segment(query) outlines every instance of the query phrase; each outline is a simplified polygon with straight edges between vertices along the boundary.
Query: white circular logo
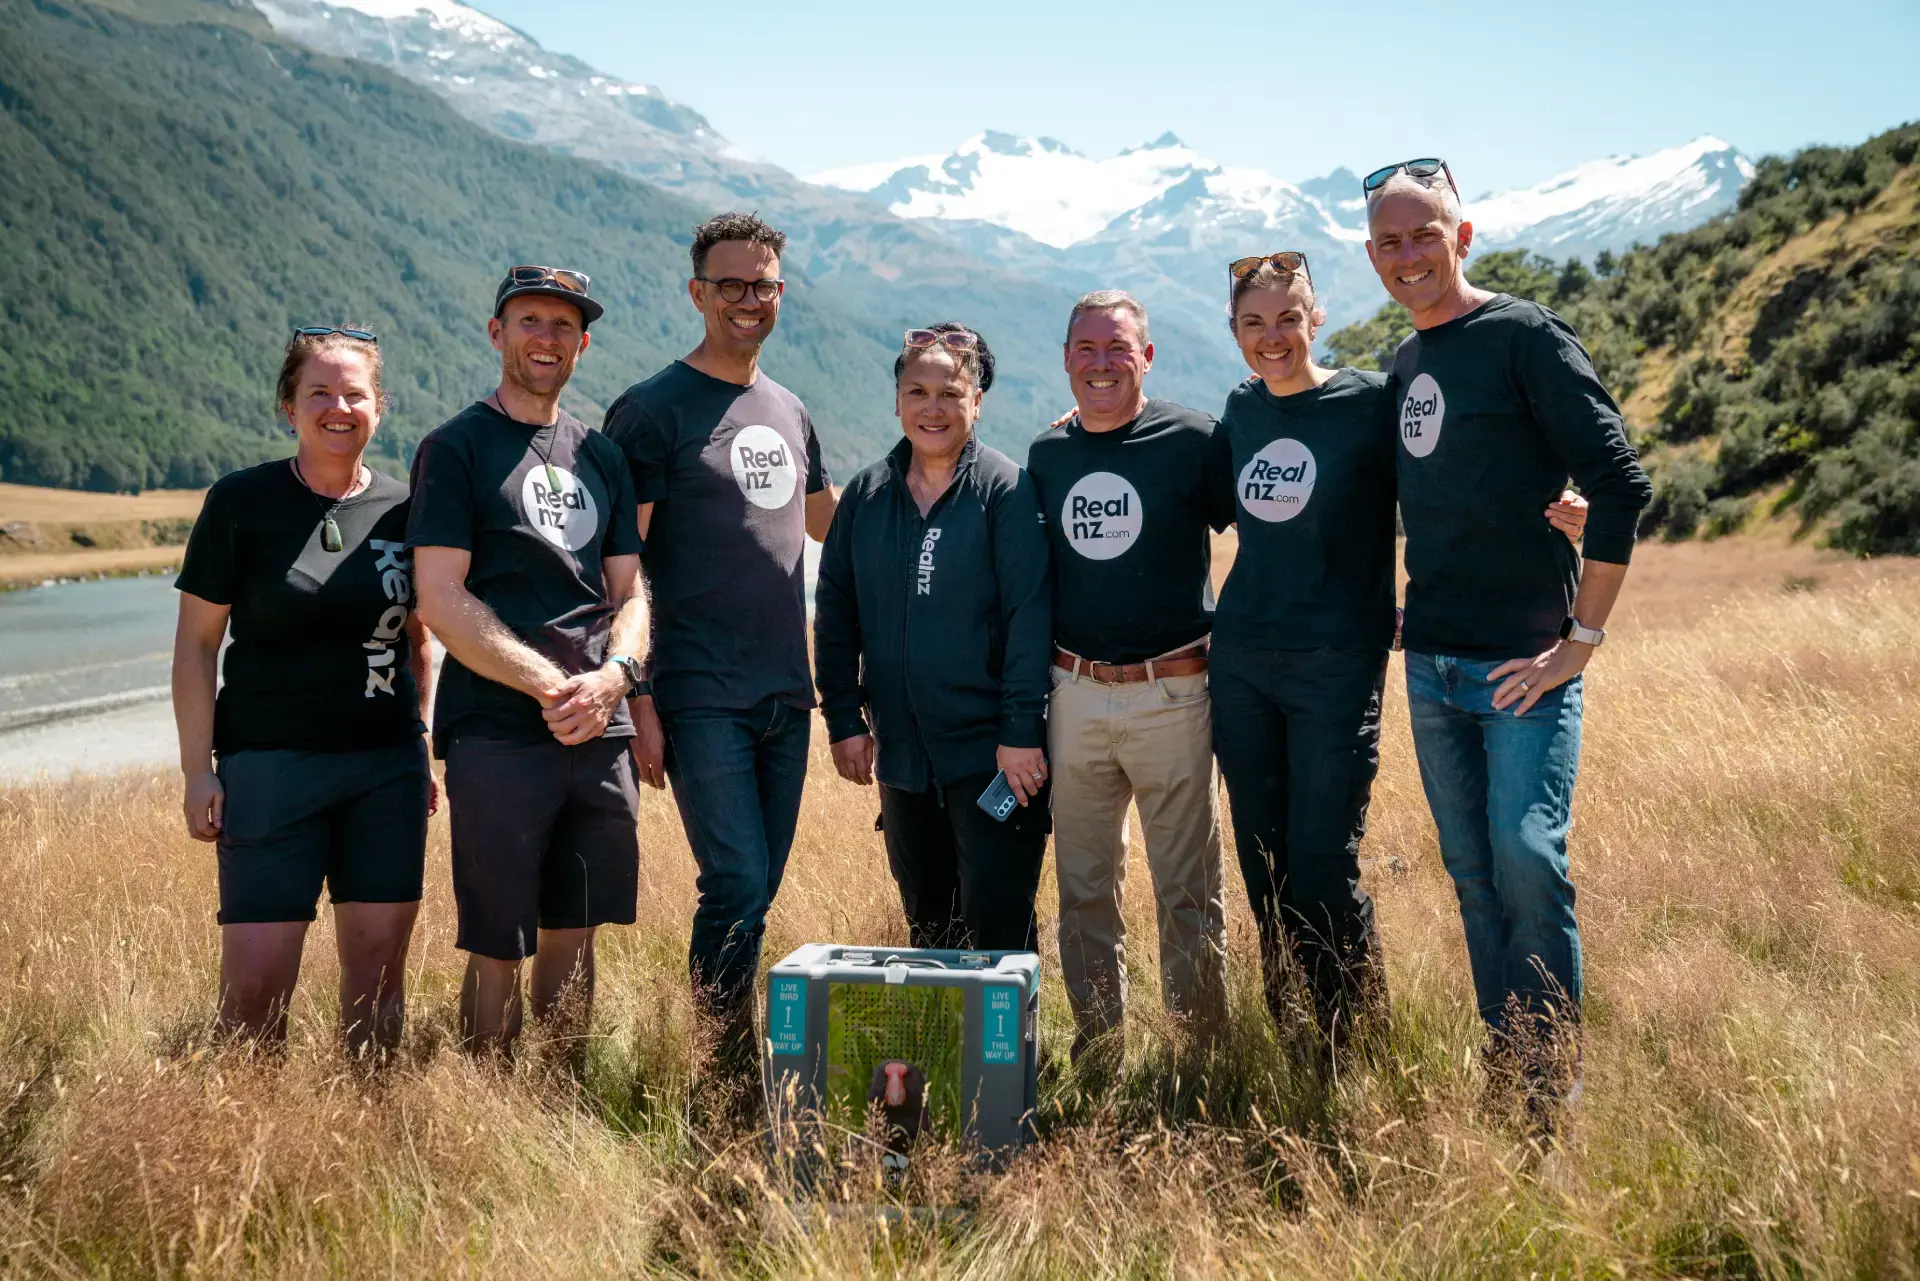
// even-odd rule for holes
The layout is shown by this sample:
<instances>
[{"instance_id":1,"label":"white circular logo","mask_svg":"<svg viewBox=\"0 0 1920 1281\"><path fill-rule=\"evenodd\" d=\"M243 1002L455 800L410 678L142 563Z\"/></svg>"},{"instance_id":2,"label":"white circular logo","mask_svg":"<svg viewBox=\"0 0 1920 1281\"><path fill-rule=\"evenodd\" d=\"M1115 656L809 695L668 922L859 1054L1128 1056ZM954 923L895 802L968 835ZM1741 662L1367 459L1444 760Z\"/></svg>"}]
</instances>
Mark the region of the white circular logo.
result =
<instances>
[{"instance_id":1,"label":"white circular logo","mask_svg":"<svg viewBox=\"0 0 1920 1281\"><path fill-rule=\"evenodd\" d=\"M1444 397L1437 383L1430 374L1421 373L1412 382L1401 404L1399 427L1400 440L1410 455L1423 458L1429 455L1437 445L1443 423L1445 407Z\"/></svg>"},{"instance_id":2,"label":"white circular logo","mask_svg":"<svg viewBox=\"0 0 1920 1281\"><path fill-rule=\"evenodd\" d=\"M1113 559L1129 551L1144 524L1141 500L1134 486L1124 478L1112 472L1094 472L1083 477L1069 492L1061 512L1061 527L1070 545L1082 555L1095 560Z\"/></svg>"},{"instance_id":3,"label":"white circular logo","mask_svg":"<svg viewBox=\"0 0 1920 1281\"><path fill-rule=\"evenodd\" d=\"M525 476L521 494L525 521L550 543L570 551L577 551L591 541L598 529L599 514L592 494L573 473L555 463L550 469L559 483L557 490L549 484L548 467L535 461Z\"/></svg>"},{"instance_id":4,"label":"white circular logo","mask_svg":"<svg viewBox=\"0 0 1920 1281\"><path fill-rule=\"evenodd\" d=\"M1255 455L1240 472L1237 485L1240 504L1251 515L1266 522L1282 522L1299 515L1310 500L1317 474L1315 462L1309 449L1297 439L1281 438L1270 442Z\"/></svg>"},{"instance_id":5,"label":"white circular logo","mask_svg":"<svg viewBox=\"0 0 1920 1281\"><path fill-rule=\"evenodd\" d=\"M741 428L732 439L729 450L733 474L744 496L757 507L770 510L783 508L793 496L798 477L798 471L792 447L772 427L756 424Z\"/></svg>"}]
</instances>

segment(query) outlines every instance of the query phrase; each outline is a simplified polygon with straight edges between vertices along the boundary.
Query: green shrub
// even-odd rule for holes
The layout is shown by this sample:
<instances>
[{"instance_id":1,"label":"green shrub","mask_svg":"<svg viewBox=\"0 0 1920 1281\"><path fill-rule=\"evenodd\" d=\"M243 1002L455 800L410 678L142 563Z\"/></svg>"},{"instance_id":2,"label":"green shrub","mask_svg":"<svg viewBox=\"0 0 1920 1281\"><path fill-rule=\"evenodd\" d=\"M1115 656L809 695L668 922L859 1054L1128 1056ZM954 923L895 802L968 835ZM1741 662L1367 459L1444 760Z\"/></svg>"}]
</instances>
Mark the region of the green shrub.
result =
<instances>
[{"instance_id":1,"label":"green shrub","mask_svg":"<svg viewBox=\"0 0 1920 1281\"><path fill-rule=\"evenodd\" d=\"M1714 474L1710 463L1689 454L1670 454L1649 463L1653 499L1642 516L1641 529L1643 533L1661 532L1670 541L1691 537L1706 516L1709 502L1708 489Z\"/></svg>"}]
</instances>

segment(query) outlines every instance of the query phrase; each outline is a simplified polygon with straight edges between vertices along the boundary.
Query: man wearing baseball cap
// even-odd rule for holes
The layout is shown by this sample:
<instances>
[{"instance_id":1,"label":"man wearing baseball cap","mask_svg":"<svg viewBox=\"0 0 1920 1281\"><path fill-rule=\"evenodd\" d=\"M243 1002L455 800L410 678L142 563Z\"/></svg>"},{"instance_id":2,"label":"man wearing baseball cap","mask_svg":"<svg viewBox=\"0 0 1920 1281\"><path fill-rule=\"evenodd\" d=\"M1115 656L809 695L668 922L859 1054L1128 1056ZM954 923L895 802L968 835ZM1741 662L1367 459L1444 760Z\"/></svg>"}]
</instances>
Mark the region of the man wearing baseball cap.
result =
<instances>
[{"instance_id":1,"label":"man wearing baseball cap","mask_svg":"<svg viewBox=\"0 0 1920 1281\"><path fill-rule=\"evenodd\" d=\"M648 635L631 477L619 448L558 407L559 396L589 344L588 327L604 313L582 272L518 265L501 282L488 332L503 361L498 389L439 427L422 442L414 464L408 543L414 550L419 614L447 648L434 706L434 752L446 762L459 947L470 954L460 1002L463 1040L474 1051L509 1050L522 1022L521 966L532 955L532 1013L580 1051L593 992L595 928L635 920L638 798L627 700L639 675Z\"/></svg>"}]
</instances>

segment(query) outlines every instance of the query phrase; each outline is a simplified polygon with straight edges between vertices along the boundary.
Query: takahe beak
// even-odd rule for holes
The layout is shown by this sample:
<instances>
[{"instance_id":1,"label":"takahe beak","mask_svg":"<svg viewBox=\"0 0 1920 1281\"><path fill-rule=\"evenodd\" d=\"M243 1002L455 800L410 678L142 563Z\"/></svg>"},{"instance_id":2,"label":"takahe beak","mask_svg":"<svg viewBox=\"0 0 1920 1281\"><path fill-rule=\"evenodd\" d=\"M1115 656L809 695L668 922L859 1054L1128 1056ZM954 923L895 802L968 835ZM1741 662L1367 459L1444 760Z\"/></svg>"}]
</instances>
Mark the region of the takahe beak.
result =
<instances>
[{"instance_id":1,"label":"takahe beak","mask_svg":"<svg viewBox=\"0 0 1920 1281\"><path fill-rule=\"evenodd\" d=\"M884 1064L883 1068L886 1078L884 1093L886 1105L891 1108L899 1108L905 1106L907 1090L905 1080L910 1065L897 1061Z\"/></svg>"},{"instance_id":2,"label":"takahe beak","mask_svg":"<svg viewBox=\"0 0 1920 1281\"><path fill-rule=\"evenodd\" d=\"M869 1106L881 1105L890 1150L902 1153L915 1142L927 1123L926 1074L919 1066L900 1060L883 1061L874 1068L867 1095Z\"/></svg>"}]
</instances>

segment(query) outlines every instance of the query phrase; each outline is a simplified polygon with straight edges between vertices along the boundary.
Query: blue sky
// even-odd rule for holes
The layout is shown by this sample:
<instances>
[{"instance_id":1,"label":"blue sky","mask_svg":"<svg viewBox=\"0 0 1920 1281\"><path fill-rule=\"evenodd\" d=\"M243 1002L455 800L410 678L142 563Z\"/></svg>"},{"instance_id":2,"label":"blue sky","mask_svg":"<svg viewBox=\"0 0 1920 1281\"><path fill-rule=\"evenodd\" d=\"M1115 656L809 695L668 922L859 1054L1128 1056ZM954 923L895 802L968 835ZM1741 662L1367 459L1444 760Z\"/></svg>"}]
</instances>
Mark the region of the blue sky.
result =
<instances>
[{"instance_id":1,"label":"blue sky","mask_svg":"<svg viewBox=\"0 0 1920 1281\"><path fill-rule=\"evenodd\" d=\"M1756 156L1816 141L1848 143L1920 115L1920 0L1830 0L1822 5L1628 0L1605 4L1478 2L1290 5L1131 0L912 2L673 4L611 0L471 0L550 46L625 78L653 84L701 111L729 138L800 174L847 164L942 152L981 128L1054 136L1091 155L1105 155L1171 130L1220 163L1261 167L1293 181L1427 153L1446 156L1469 192L1529 184L1599 155L1648 152L1712 132Z\"/></svg>"}]
</instances>

